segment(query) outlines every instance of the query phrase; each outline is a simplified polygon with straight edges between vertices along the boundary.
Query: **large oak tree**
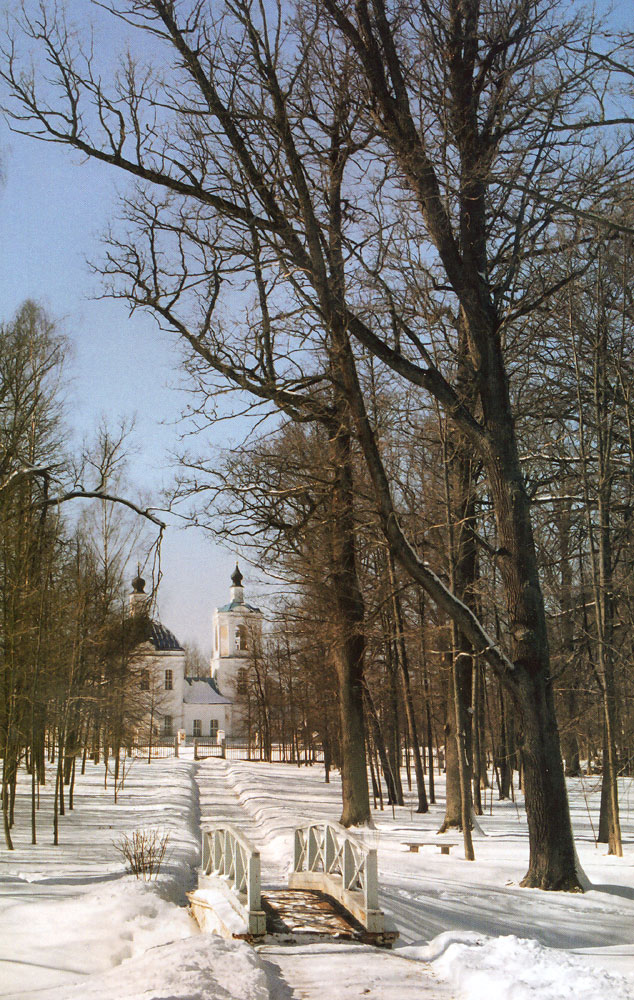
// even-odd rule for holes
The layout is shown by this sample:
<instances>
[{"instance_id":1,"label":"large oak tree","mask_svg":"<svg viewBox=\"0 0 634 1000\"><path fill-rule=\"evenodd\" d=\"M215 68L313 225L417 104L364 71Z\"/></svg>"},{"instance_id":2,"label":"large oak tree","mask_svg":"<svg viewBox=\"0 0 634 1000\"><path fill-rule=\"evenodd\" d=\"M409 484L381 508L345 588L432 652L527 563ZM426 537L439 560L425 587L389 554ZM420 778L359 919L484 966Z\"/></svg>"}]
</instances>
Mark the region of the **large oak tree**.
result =
<instances>
[{"instance_id":1,"label":"large oak tree","mask_svg":"<svg viewBox=\"0 0 634 1000\"><path fill-rule=\"evenodd\" d=\"M519 458L508 362L518 326L554 292L540 263L557 249L559 235L553 224L553 193L579 203L600 179L601 159L578 126L596 69L581 20L566 21L557 2L447 0L434 4L385 3L381 0L323 0L318 5L227 0L214 6L202 0L120 0L103 6L156 44L160 73L128 59L109 89L91 53L82 50L57 14L43 6L22 21L22 29L49 61L47 74L22 69L11 42L3 74L13 93L15 126L49 141L62 143L140 179L139 190L125 205L128 228L111 236L105 267L113 292L150 311L180 336L211 373L300 419L334 419L332 446L346 452L353 427L365 456L387 540L397 560L450 617L470 647L489 663L510 694L520 718L531 862L523 884L551 889L579 887L554 707L545 617L528 498ZM430 570L402 529L375 428L367 412L360 358L364 352L438 404L483 466L497 522L497 561L504 584L510 633L506 649L491 639L470 608ZM349 538L341 541L349 611L357 615ZM349 519L350 489L342 452L342 514ZM448 350L440 361L435 346L452 342L466 350ZM584 183L574 169L583 160Z\"/></svg>"}]
</instances>

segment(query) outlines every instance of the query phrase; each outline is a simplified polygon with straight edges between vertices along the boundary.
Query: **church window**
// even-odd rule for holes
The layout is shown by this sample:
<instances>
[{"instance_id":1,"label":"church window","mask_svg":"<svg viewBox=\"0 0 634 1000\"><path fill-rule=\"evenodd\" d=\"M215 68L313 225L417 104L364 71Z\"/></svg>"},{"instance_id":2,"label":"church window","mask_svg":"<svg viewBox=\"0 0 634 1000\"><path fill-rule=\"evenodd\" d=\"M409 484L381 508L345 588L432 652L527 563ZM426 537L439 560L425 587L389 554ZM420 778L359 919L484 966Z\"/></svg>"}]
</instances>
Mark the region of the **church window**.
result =
<instances>
[{"instance_id":1,"label":"church window","mask_svg":"<svg viewBox=\"0 0 634 1000\"><path fill-rule=\"evenodd\" d=\"M202 734L202 721L199 719L193 719L193 737L200 737Z\"/></svg>"},{"instance_id":2,"label":"church window","mask_svg":"<svg viewBox=\"0 0 634 1000\"><path fill-rule=\"evenodd\" d=\"M173 671L170 669L165 670L165 675L164 686L165 690L173 690Z\"/></svg>"},{"instance_id":3,"label":"church window","mask_svg":"<svg viewBox=\"0 0 634 1000\"><path fill-rule=\"evenodd\" d=\"M242 668L238 671L237 678L237 689L238 693L243 694L247 693L247 683L248 673L246 668Z\"/></svg>"},{"instance_id":4,"label":"church window","mask_svg":"<svg viewBox=\"0 0 634 1000\"><path fill-rule=\"evenodd\" d=\"M210 719L210 737L217 738L219 727L219 721L216 719Z\"/></svg>"},{"instance_id":5,"label":"church window","mask_svg":"<svg viewBox=\"0 0 634 1000\"><path fill-rule=\"evenodd\" d=\"M243 625L238 625L235 630L235 635L236 649L240 651L248 650L248 635L246 627Z\"/></svg>"},{"instance_id":6,"label":"church window","mask_svg":"<svg viewBox=\"0 0 634 1000\"><path fill-rule=\"evenodd\" d=\"M140 690L145 692L149 691L150 687L149 678L149 673L147 670L143 670L140 677Z\"/></svg>"},{"instance_id":7,"label":"church window","mask_svg":"<svg viewBox=\"0 0 634 1000\"><path fill-rule=\"evenodd\" d=\"M163 734L167 736L172 735L173 729L173 719L171 715L167 715L163 717Z\"/></svg>"},{"instance_id":8,"label":"church window","mask_svg":"<svg viewBox=\"0 0 634 1000\"><path fill-rule=\"evenodd\" d=\"M220 629L220 656L229 656L229 634L228 625L222 625Z\"/></svg>"}]
</instances>

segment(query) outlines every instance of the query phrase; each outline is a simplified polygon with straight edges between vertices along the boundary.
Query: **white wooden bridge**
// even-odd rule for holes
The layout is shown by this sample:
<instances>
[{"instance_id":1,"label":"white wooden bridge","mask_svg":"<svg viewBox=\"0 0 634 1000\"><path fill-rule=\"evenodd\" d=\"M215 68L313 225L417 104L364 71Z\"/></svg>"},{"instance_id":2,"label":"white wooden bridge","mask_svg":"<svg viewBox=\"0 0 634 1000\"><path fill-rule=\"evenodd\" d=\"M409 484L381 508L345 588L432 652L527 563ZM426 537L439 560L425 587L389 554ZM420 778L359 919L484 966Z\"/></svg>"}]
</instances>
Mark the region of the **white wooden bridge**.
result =
<instances>
[{"instance_id":1,"label":"white wooden bridge","mask_svg":"<svg viewBox=\"0 0 634 1000\"><path fill-rule=\"evenodd\" d=\"M201 927L231 937L238 937L253 941L261 940L267 935L291 939L301 936L326 936L343 940L355 940L390 947L399 934L387 921L378 904L378 880L377 851L346 829L334 823L324 822L298 826L294 832L294 859L287 886L262 890L260 852L235 825L215 824L204 828L202 835L202 863L198 889L189 895L192 912Z\"/></svg>"}]
</instances>

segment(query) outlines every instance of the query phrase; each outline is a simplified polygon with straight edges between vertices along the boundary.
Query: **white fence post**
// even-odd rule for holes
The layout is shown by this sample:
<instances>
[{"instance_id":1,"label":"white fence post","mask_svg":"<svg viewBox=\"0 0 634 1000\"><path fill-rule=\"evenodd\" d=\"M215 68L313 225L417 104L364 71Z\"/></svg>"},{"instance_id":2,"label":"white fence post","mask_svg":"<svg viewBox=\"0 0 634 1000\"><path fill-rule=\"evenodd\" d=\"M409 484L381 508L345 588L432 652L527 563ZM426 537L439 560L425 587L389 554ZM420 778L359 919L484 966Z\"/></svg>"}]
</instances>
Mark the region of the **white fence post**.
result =
<instances>
[{"instance_id":1,"label":"white fence post","mask_svg":"<svg viewBox=\"0 0 634 1000\"><path fill-rule=\"evenodd\" d=\"M353 850L350 841L346 838L343 848L342 871L343 886L344 890L351 890L355 871L354 856Z\"/></svg>"},{"instance_id":2,"label":"white fence post","mask_svg":"<svg viewBox=\"0 0 634 1000\"><path fill-rule=\"evenodd\" d=\"M309 871L315 871L315 862L318 855L318 845L316 831L316 827L310 826L308 830L308 846L307 869Z\"/></svg>"},{"instance_id":3,"label":"white fence post","mask_svg":"<svg viewBox=\"0 0 634 1000\"><path fill-rule=\"evenodd\" d=\"M305 845L304 831L300 828L296 828L294 832L294 860L293 869L295 873L302 869L304 859Z\"/></svg>"},{"instance_id":4,"label":"white fence post","mask_svg":"<svg viewBox=\"0 0 634 1000\"><path fill-rule=\"evenodd\" d=\"M378 872L377 849L370 848L366 857L364 868L365 872L364 887L366 905L366 909L370 910L374 910L378 909Z\"/></svg>"},{"instance_id":5,"label":"white fence post","mask_svg":"<svg viewBox=\"0 0 634 1000\"><path fill-rule=\"evenodd\" d=\"M324 868L326 873L328 873L332 870L337 852L337 847L335 833L330 824L326 824L324 838L325 842L324 847Z\"/></svg>"},{"instance_id":6,"label":"white fence post","mask_svg":"<svg viewBox=\"0 0 634 1000\"><path fill-rule=\"evenodd\" d=\"M249 857L248 861L247 884L247 898L249 911L261 910L261 874L260 857L259 853L252 853Z\"/></svg>"}]
</instances>

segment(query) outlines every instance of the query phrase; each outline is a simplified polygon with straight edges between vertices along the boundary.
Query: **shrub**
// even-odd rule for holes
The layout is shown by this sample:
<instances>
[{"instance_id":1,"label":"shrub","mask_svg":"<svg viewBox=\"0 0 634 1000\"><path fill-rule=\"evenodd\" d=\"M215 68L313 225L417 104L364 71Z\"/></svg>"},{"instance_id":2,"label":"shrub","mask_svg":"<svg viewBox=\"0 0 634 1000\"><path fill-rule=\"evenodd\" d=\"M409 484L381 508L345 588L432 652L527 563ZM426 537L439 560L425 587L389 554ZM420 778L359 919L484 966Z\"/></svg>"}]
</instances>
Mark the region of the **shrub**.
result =
<instances>
[{"instance_id":1,"label":"shrub","mask_svg":"<svg viewBox=\"0 0 634 1000\"><path fill-rule=\"evenodd\" d=\"M150 880L157 877L164 859L170 835L156 828L138 829L129 834L123 834L118 840L113 843L116 850L128 864L131 871L137 879Z\"/></svg>"}]
</instances>

